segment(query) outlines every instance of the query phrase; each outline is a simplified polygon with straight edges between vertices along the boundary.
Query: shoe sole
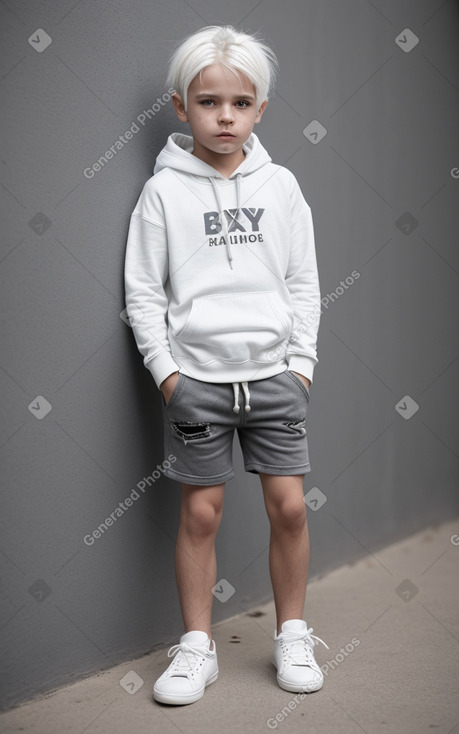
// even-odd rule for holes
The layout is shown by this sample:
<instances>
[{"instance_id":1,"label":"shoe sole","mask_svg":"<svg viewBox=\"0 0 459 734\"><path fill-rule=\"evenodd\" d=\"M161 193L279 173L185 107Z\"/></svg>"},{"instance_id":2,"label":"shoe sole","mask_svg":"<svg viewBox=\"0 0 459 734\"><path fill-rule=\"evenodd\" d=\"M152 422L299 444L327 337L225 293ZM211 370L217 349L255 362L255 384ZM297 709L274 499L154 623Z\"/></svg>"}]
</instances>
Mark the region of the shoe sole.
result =
<instances>
[{"instance_id":1,"label":"shoe sole","mask_svg":"<svg viewBox=\"0 0 459 734\"><path fill-rule=\"evenodd\" d=\"M207 681L202 689L188 695L181 694L163 693L159 691L153 690L153 697L157 702L175 705L185 705L190 704L199 700L204 696L205 688L217 680L219 671L217 670Z\"/></svg>"},{"instance_id":2,"label":"shoe sole","mask_svg":"<svg viewBox=\"0 0 459 734\"><path fill-rule=\"evenodd\" d=\"M323 685L323 682L319 682L315 684L299 685L292 684L280 678L278 674L277 679L278 685L283 689L290 692L305 693L310 693L315 692L321 689Z\"/></svg>"},{"instance_id":3,"label":"shoe sole","mask_svg":"<svg viewBox=\"0 0 459 734\"><path fill-rule=\"evenodd\" d=\"M315 692L321 689L323 685L323 678L316 681L311 681L310 683L302 685L300 684L294 684L290 682L285 680L277 672L277 681L279 686L283 689L290 692L299 692L310 693ZM273 664L277 671L277 665L273 659Z\"/></svg>"}]
</instances>

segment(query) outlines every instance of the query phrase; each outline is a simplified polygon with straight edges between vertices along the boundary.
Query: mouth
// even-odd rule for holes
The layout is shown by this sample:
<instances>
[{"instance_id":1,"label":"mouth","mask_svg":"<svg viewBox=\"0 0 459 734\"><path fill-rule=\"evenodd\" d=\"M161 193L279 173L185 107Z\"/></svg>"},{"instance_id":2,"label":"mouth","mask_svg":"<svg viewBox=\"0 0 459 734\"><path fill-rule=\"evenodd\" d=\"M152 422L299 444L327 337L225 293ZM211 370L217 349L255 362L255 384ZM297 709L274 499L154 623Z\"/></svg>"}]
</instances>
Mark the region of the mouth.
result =
<instances>
[{"instance_id":1,"label":"mouth","mask_svg":"<svg viewBox=\"0 0 459 734\"><path fill-rule=\"evenodd\" d=\"M228 138L234 138L235 136L235 135L227 131L225 131L217 135L217 137Z\"/></svg>"}]
</instances>

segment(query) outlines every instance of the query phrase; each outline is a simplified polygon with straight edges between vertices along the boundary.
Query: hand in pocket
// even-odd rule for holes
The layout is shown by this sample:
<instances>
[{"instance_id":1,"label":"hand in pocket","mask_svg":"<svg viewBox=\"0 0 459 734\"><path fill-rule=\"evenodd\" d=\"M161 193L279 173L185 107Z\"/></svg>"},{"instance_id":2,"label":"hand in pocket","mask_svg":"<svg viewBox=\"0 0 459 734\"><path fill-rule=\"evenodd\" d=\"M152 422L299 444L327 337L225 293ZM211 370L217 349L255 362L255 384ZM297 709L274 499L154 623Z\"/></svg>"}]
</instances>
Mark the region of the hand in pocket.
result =
<instances>
[{"instance_id":1,"label":"hand in pocket","mask_svg":"<svg viewBox=\"0 0 459 734\"><path fill-rule=\"evenodd\" d=\"M307 388L309 390L311 384L310 380L303 375L299 373L292 370L291 371L296 375L300 378L303 383Z\"/></svg>"},{"instance_id":2,"label":"hand in pocket","mask_svg":"<svg viewBox=\"0 0 459 734\"><path fill-rule=\"evenodd\" d=\"M161 383L160 388L166 405L166 407L171 397L179 378L179 371L172 373Z\"/></svg>"}]
</instances>

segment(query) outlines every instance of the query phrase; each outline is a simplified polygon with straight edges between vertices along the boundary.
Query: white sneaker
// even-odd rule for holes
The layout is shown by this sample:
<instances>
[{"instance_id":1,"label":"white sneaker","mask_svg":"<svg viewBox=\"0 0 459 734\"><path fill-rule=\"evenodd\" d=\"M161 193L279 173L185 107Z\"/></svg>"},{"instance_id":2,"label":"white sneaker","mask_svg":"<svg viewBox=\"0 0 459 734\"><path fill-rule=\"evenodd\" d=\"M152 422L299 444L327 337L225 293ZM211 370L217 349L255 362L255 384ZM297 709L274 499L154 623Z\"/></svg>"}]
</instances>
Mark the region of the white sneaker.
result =
<instances>
[{"instance_id":1,"label":"white sneaker","mask_svg":"<svg viewBox=\"0 0 459 734\"><path fill-rule=\"evenodd\" d=\"M153 697L157 702L179 705L192 703L200 699L203 695L206 687L218 679L218 665L215 641L211 641L206 632L193 630L183 635L180 639L180 643L171 647L168 652L168 657L176 656L167 669L156 681L153 691ZM211 642L213 642L213 650L209 650Z\"/></svg>"},{"instance_id":2,"label":"white sneaker","mask_svg":"<svg viewBox=\"0 0 459 734\"><path fill-rule=\"evenodd\" d=\"M274 646L273 663L277 669L277 681L280 687L291 692L311 692L319 690L323 684L323 674L314 657L313 648L316 640L328 647L321 639L312 634L313 628L308 629L305 620L293 619L282 623L281 632L278 636L274 630Z\"/></svg>"}]
</instances>

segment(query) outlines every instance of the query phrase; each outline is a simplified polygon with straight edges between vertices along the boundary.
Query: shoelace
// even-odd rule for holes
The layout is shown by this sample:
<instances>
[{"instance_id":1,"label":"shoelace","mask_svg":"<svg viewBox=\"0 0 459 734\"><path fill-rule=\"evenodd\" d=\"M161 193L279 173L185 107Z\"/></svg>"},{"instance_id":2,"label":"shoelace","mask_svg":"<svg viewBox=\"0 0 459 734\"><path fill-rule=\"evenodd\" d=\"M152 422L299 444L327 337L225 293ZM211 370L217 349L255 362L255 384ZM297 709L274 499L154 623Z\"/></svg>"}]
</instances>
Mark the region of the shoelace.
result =
<instances>
[{"instance_id":1,"label":"shoelace","mask_svg":"<svg viewBox=\"0 0 459 734\"><path fill-rule=\"evenodd\" d=\"M176 655L171 667L171 673L175 675L186 677L191 674L192 676L197 666L197 661L199 657L205 657L206 653L202 648L194 647L184 642L173 646L168 650L167 657L172 657Z\"/></svg>"},{"instance_id":2,"label":"shoelace","mask_svg":"<svg viewBox=\"0 0 459 734\"><path fill-rule=\"evenodd\" d=\"M288 658L291 658L293 665L306 665L315 664L315 660L313 654L313 648L317 643L313 641L316 640L324 645L328 649L328 645L320 638L312 634L314 628L310 628L305 632L283 632L281 642L282 647L285 653L285 645L287 649Z\"/></svg>"}]
</instances>

